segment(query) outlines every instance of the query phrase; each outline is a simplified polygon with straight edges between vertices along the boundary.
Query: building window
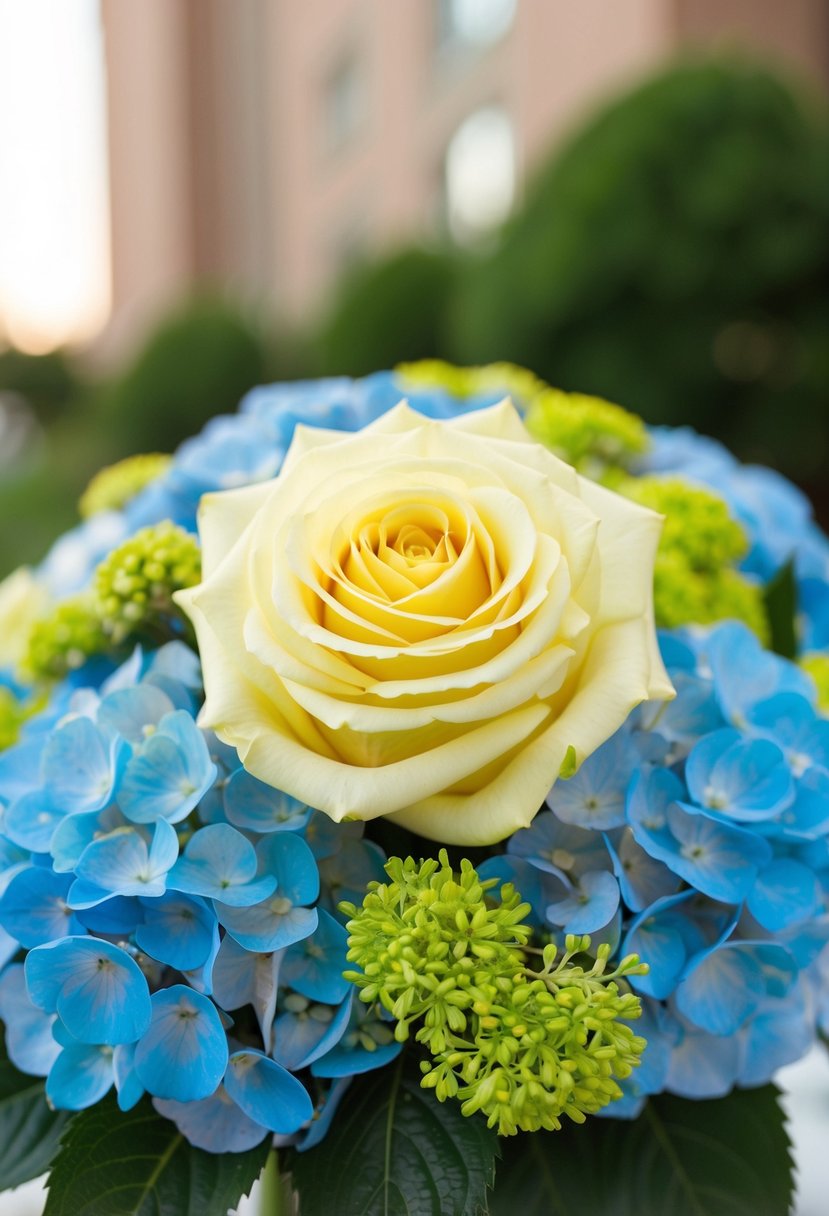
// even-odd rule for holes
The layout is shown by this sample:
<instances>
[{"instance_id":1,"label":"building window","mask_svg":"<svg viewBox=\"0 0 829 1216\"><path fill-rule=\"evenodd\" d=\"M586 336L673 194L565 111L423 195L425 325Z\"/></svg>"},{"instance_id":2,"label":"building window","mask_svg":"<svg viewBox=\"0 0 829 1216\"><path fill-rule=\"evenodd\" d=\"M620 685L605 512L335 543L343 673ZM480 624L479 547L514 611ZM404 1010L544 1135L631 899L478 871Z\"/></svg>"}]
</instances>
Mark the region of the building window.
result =
<instances>
[{"instance_id":1,"label":"building window","mask_svg":"<svg viewBox=\"0 0 829 1216\"><path fill-rule=\"evenodd\" d=\"M512 122L503 107L492 105L477 110L467 117L452 137L447 148L444 169L446 219L451 236L460 243L472 243L484 236L507 218L514 202L516 188L515 143Z\"/></svg>"},{"instance_id":2,"label":"building window","mask_svg":"<svg viewBox=\"0 0 829 1216\"><path fill-rule=\"evenodd\" d=\"M436 39L439 50L484 49L498 42L512 27L516 10L516 0L436 0Z\"/></svg>"},{"instance_id":3,"label":"building window","mask_svg":"<svg viewBox=\"0 0 829 1216\"><path fill-rule=\"evenodd\" d=\"M350 143L358 134L364 123L367 111L366 82L362 58L355 53L350 53L337 61L326 82L324 100L325 145L328 152L335 152Z\"/></svg>"}]
</instances>

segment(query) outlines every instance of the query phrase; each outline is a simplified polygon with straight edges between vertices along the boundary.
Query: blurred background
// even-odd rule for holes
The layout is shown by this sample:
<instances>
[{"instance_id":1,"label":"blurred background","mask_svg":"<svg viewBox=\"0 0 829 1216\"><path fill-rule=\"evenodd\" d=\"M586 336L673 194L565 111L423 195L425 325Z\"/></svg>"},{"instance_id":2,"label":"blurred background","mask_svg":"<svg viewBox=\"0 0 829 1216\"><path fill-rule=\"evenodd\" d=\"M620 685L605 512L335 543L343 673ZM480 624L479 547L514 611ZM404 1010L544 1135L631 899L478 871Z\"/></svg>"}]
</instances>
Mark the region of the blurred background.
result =
<instances>
[{"instance_id":1,"label":"blurred background","mask_svg":"<svg viewBox=\"0 0 829 1216\"><path fill-rule=\"evenodd\" d=\"M340 373L360 374L426 355L462 362L517 360L558 386L608 396L655 422L688 423L724 439L744 458L774 464L805 487L825 514L829 425L829 5L818 0L416 0L0 0L0 574L40 557L55 534L73 520L76 499L96 467L133 452L171 449L213 414L232 409L246 389L262 381Z\"/></svg>"}]
</instances>

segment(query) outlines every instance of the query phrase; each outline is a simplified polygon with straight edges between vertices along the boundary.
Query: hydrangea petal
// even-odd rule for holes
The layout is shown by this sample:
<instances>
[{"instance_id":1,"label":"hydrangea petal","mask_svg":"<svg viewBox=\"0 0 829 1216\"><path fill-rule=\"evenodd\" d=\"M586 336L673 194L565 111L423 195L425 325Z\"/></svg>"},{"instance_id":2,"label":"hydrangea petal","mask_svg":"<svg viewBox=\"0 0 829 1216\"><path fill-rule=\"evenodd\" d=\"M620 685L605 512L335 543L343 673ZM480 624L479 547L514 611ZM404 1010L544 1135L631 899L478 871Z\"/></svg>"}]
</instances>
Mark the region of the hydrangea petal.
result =
<instances>
[{"instance_id":1,"label":"hydrangea petal","mask_svg":"<svg viewBox=\"0 0 829 1216\"><path fill-rule=\"evenodd\" d=\"M47 1012L57 1012L72 1036L84 1044L113 1044L136 1041L150 1025L151 1009L146 980L135 962L122 950L101 939L85 937L67 937L31 950L25 960L26 983L32 1001Z\"/></svg>"},{"instance_id":2,"label":"hydrangea petal","mask_svg":"<svg viewBox=\"0 0 829 1216\"><path fill-rule=\"evenodd\" d=\"M226 1036L216 1008L208 998L183 985L173 985L152 995L152 1023L137 1045L135 1055L135 1069L142 1086L155 1097L191 1102L213 1094L221 1081L227 1066L228 1052Z\"/></svg>"},{"instance_id":3,"label":"hydrangea petal","mask_svg":"<svg viewBox=\"0 0 829 1216\"><path fill-rule=\"evenodd\" d=\"M260 1053L252 1051L238 1051L231 1054L224 1082L226 1090L247 1116L277 1133L288 1134L295 1132L313 1116L313 1105L303 1085L289 1072L273 1060Z\"/></svg>"}]
</instances>

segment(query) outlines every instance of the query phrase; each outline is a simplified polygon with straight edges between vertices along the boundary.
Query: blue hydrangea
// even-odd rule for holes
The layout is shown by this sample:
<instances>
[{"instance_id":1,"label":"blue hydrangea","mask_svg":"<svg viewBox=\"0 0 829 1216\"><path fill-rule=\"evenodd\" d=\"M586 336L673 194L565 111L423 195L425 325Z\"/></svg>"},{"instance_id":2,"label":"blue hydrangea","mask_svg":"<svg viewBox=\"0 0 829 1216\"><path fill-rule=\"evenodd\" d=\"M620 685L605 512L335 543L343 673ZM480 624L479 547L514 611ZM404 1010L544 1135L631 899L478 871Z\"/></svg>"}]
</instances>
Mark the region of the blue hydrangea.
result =
<instances>
[{"instance_id":1,"label":"blue hydrangea","mask_svg":"<svg viewBox=\"0 0 829 1216\"><path fill-rule=\"evenodd\" d=\"M49 705L26 723L18 743L0 756L0 1008L10 1060L22 1071L45 1078L49 1100L72 1111L98 1102L113 1086L123 1110L146 1094L193 1144L212 1152L244 1151L272 1135L305 1151L324 1136L355 1075L387 1064L400 1050L384 1017L356 1000L343 975L346 945L340 900L360 901L369 881L382 878L383 853L358 824L339 824L250 776L234 751L196 725L201 695L198 658L177 641L121 664L96 659L51 690ZM534 822L478 867L482 875L516 883L542 941L580 932L649 961L650 973L630 979L643 1001L644 1061L605 1115L634 1118L649 1095L665 1090L692 1098L718 1097L736 1085L760 1085L829 1029L829 725L816 710L812 682L795 666L764 650L747 628L729 622L709 631L679 630L660 638L677 699L644 706L570 778L557 784ZM268 479L278 473L298 424L356 431L408 396L412 407L435 418L490 405L504 394L496 390L460 402L439 388L405 389L397 373L385 372L359 380L341 378L260 388L246 396L237 415L215 419L178 449L166 473L120 510L95 516L59 539L39 569L44 586L58 599L86 587L99 560L136 529L168 519L192 531L202 494ZM713 486L727 501L750 538L744 568L766 581L792 559L799 593L799 636L805 650L829 646L829 547L801 493L776 473L740 465L722 446L686 430L656 429L641 471L677 473Z\"/></svg>"}]
</instances>

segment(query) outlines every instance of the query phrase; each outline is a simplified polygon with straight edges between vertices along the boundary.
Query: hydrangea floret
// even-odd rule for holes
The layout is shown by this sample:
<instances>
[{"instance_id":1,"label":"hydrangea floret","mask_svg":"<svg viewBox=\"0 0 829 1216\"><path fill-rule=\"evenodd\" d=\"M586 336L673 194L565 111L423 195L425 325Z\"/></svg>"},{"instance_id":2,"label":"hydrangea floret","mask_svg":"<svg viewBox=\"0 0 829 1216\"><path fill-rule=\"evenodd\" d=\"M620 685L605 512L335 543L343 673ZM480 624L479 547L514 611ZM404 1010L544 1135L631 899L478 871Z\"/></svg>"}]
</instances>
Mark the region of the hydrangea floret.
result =
<instances>
[{"instance_id":1,"label":"hydrangea floret","mask_svg":"<svg viewBox=\"0 0 829 1216\"><path fill-rule=\"evenodd\" d=\"M84 520L102 511L120 510L143 489L164 474L170 466L172 458L169 454L155 453L146 453L128 457L102 469L93 476L77 504L79 513Z\"/></svg>"},{"instance_id":2,"label":"hydrangea floret","mask_svg":"<svg viewBox=\"0 0 829 1216\"><path fill-rule=\"evenodd\" d=\"M502 886L499 899L491 898L498 879L482 880L468 859L462 860L459 875L454 872L444 849L437 859L390 858L385 867L390 883L372 882L361 908L345 902L350 958L361 970L345 972L365 1003L377 1002L397 1020L395 1038L404 1042L416 1022L415 1040L426 1046L434 1058L421 1064L423 1088L433 1089L438 1099L459 1098L465 1116L481 1110L500 1135L560 1127L564 1115L578 1123L623 1095L615 1078L628 1078L647 1043L625 1023L641 1015L641 1003L624 982L624 976L648 973L636 954L625 957L612 972L606 972L611 946L599 945L596 959L588 959L589 935L567 935L562 956L553 942L541 949L529 946L531 928L526 919L531 910L509 882Z\"/></svg>"}]
</instances>

